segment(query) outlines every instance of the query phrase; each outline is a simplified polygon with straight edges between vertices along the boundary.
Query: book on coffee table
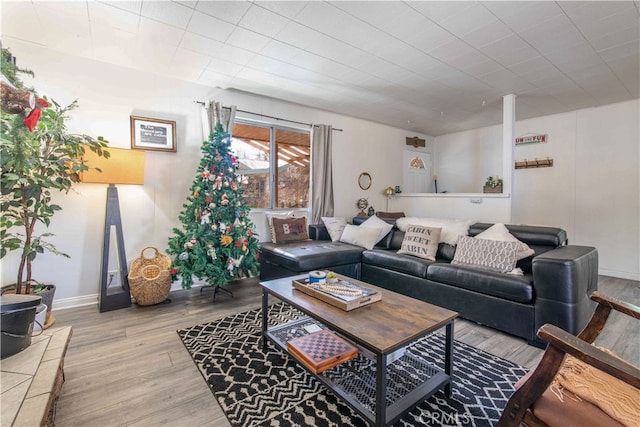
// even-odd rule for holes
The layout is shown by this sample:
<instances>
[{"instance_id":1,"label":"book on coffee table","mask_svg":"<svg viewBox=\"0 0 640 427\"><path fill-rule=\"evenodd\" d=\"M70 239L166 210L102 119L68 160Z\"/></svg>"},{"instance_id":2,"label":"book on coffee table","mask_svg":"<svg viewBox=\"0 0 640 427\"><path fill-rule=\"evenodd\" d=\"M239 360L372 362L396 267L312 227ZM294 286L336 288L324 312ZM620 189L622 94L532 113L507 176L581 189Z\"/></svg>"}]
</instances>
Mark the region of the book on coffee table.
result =
<instances>
[{"instance_id":1,"label":"book on coffee table","mask_svg":"<svg viewBox=\"0 0 640 427\"><path fill-rule=\"evenodd\" d=\"M331 331L325 329L320 331L315 332L290 340L287 344L288 350L292 354L303 364L314 373L318 374L339 364L357 357L358 352L357 348Z\"/></svg>"}]
</instances>

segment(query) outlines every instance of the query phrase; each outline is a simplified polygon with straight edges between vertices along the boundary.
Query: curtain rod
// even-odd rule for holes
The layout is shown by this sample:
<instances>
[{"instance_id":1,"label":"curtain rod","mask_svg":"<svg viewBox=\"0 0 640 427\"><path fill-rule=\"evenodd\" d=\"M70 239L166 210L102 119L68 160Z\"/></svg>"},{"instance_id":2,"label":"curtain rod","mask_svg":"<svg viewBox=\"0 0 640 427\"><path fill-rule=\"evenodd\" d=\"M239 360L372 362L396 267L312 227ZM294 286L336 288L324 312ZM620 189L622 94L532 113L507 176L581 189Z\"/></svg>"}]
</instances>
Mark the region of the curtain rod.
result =
<instances>
[{"instance_id":1,"label":"curtain rod","mask_svg":"<svg viewBox=\"0 0 640 427\"><path fill-rule=\"evenodd\" d=\"M240 112L255 115L281 121L286 121L292 123L309 126L318 126L308 123L302 122L286 119L281 118L267 115L261 113L257 113L244 110L236 109L237 112ZM204 106L206 105L206 103L201 101L192 101L195 103L200 104ZM344 129L336 128L332 128L333 131L337 131L342 132L343 130Z\"/></svg>"}]
</instances>

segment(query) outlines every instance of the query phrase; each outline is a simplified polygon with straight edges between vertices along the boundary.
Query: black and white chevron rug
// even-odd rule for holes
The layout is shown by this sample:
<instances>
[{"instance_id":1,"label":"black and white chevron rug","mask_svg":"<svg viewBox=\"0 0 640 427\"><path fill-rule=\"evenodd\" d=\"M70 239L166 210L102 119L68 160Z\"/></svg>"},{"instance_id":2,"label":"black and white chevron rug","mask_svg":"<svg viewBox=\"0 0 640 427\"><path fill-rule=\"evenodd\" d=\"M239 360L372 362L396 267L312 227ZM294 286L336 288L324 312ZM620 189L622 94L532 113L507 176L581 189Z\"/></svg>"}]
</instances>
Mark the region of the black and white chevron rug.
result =
<instances>
[{"instance_id":1,"label":"black and white chevron rug","mask_svg":"<svg viewBox=\"0 0 640 427\"><path fill-rule=\"evenodd\" d=\"M296 363L291 356L276 349L271 343L267 352L261 351L261 311L256 309L177 331L185 346L233 427L266 426L367 426L366 422ZM397 422L395 426L492 426L496 424L505 405L513 390L513 384L527 372L523 367L460 342L454 341L454 381L452 398L448 399L441 390L419 405ZM407 351L443 369L444 336L436 333L424 338L411 346ZM270 326L301 318L304 314L280 302L270 308ZM352 363L366 363L361 356Z\"/></svg>"}]
</instances>

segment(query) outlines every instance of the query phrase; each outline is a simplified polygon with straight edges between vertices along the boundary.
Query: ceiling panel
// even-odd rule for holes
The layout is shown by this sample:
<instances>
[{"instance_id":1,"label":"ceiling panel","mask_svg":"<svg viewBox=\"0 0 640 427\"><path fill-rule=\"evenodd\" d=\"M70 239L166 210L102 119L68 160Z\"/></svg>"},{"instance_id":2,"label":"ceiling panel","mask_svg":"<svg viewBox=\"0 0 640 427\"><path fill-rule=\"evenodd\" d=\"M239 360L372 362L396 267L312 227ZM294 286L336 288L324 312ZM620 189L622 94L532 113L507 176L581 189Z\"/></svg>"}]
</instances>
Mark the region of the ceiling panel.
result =
<instances>
[{"instance_id":1,"label":"ceiling panel","mask_svg":"<svg viewBox=\"0 0 640 427\"><path fill-rule=\"evenodd\" d=\"M2 41L7 47L39 49L45 56L60 52L209 85L224 87L241 93L249 92L434 135L499 123L502 96L515 93L521 108L515 108L519 119L638 98L640 90L640 2L611 2L465 1L461 2L339 1L332 2L272 1L48 1L0 2Z\"/></svg>"}]
</instances>

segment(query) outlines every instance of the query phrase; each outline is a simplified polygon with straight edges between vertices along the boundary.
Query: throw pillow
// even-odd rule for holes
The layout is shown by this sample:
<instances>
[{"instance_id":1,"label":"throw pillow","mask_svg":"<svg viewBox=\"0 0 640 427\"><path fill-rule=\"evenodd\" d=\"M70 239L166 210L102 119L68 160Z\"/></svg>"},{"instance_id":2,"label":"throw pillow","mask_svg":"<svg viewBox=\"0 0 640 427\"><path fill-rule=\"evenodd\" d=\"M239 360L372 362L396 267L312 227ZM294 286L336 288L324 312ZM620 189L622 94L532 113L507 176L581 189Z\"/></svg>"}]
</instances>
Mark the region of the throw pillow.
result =
<instances>
[{"instance_id":1,"label":"throw pillow","mask_svg":"<svg viewBox=\"0 0 640 427\"><path fill-rule=\"evenodd\" d=\"M382 240L391 230L393 228L393 224L388 223L376 216L372 216L360 225L362 227L377 227L382 229L377 237L376 244Z\"/></svg>"},{"instance_id":2,"label":"throw pillow","mask_svg":"<svg viewBox=\"0 0 640 427\"><path fill-rule=\"evenodd\" d=\"M341 217L321 217L322 220L333 242L339 241L341 237L347 223L346 219Z\"/></svg>"},{"instance_id":3,"label":"throw pillow","mask_svg":"<svg viewBox=\"0 0 640 427\"><path fill-rule=\"evenodd\" d=\"M446 243L452 246L455 246L460 235L467 236L468 234L469 227L477 221L472 220L458 219L427 218L414 217L405 217L396 219L396 225L401 231L406 232L406 228L410 225L420 225L428 227L437 227L442 229L440 239L441 242Z\"/></svg>"},{"instance_id":4,"label":"throw pillow","mask_svg":"<svg viewBox=\"0 0 640 427\"><path fill-rule=\"evenodd\" d=\"M347 224L340 239L341 242L347 243L363 247L370 250L374 247L377 237L381 230L379 227L364 227Z\"/></svg>"},{"instance_id":5,"label":"throw pillow","mask_svg":"<svg viewBox=\"0 0 640 427\"><path fill-rule=\"evenodd\" d=\"M265 218L267 222L267 227L271 236L271 242L276 243L275 233L273 226L273 218L278 218L282 219L291 218L295 215L293 211L286 212L265 212Z\"/></svg>"},{"instance_id":6,"label":"throw pillow","mask_svg":"<svg viewBox=\"0 0 640 427\"><path fill-rule=\"evenodd\" d=\"M396 253L403 254L407 254L419 257L425 259L435 261L441 232L441 228L431 227L427 227L419 225L409 225L406 229L403 241L402 240L401 248Z\"/></svg>"},{"instance_id":7,"label":"throw pillow","mask_svg":"<svg viewBox=\"0 0 640 427\"><path fill-rule=\"evenodd\" d=\"M484 231L475 236L475 238L497 241L518 242L519 246L517 254L517 260L525 258L534 254L534 250L511 234L504 224L500 223L496 223Z\"/></svg>"},{"instance_id":8,"label":"throw pillow","mask_svg":"<svg viewBox=\"0 0 640 427\"><path fill-rule=\"evenodd\" d=\"M460 236L454 258L451 264L465 265L486 268L505 273L511 272L515 268L517 251L519 246L517 242L507 242L479 239L467 236Z\"/></svg>"},{"instance_id":9,"label":"throw pillow","mask_svg":"<svg viewBox=\"0 0 640 427\"><path fill-rule=\"evenodd\" d=\"M297 218L279 218L275 217L272 219L274 231L274 243L279 244L287 243L297 241L309 240L306 218L305 217Z\"/></svg>"}]
</instances>

